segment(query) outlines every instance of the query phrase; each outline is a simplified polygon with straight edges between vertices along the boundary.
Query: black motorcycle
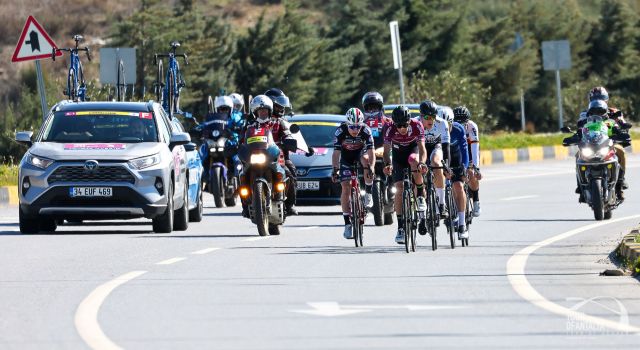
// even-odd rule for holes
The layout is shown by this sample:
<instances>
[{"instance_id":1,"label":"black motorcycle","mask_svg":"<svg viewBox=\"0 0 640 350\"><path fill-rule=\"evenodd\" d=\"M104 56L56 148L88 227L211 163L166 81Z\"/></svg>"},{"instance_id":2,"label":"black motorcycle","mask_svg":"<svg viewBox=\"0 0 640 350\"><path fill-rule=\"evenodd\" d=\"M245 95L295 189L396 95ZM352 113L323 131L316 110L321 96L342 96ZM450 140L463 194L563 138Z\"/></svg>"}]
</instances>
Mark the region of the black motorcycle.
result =
<instances>
[{"instance_id":1,"label":"black motorcycle","mask_svg":"<svg viewBox=\"0 0 640 350\"><path fill-rule=\"evenodd\" d=\"M286 188L288 181L283 170L280 172L276 170L279 163L281 170L284 165L284 158L283 154L274 142L270 129L256 126L249 126L245 134L245 141L239 151L239 155L244 165L242 176L244 185L240 189L240 197L248 203L249 217L253 223L257 225L259 236L280 235L280 227L284 222L286 217L284 204L286 197ZM293 139L284 139L281 146L287 150L295 151L297 147L297 141Z\"/></svg>"}]
</instances>

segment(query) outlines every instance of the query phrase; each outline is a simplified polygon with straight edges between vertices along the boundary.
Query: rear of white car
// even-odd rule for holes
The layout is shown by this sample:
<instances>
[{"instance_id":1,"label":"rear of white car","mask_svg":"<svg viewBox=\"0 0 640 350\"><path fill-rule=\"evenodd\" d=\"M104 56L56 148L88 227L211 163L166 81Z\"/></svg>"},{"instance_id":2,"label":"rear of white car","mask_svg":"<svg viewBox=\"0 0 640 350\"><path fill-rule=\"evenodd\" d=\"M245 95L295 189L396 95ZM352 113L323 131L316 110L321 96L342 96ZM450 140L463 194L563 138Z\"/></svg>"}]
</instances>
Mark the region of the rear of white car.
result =
<instances>
[{"instance_id":1,"label":"rear of white car","mask_svg":"<svg viewBox=\"0 0 640 350\"><path fill-rule=\"evenodd\" d=\"M54 231L59 220L93 220L126 219L145 217L153 220L153 227L155 232L169 232L173 229L186 229L187 209L186 191L187 185L185 152L182 145L190 141L188 134L172 134L167 117L156 103L85 102L81 103L60 103L53 108L33 142L29 133L18 133L16 140L31 145L20 163L19 180L19 212L21 233L35 233L41 231Z\"/></svg>"}]
</instances>

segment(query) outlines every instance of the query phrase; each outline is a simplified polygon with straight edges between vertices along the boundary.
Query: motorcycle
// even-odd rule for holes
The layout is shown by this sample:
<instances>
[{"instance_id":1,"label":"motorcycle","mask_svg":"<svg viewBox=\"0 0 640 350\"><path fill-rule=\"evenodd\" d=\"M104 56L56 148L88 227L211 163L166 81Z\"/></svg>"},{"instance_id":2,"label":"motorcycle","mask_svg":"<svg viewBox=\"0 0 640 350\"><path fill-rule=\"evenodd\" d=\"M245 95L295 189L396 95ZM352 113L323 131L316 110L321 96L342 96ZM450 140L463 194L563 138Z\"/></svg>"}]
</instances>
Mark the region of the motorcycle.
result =
<instances>
[{"instance_id":1,"label":"motorcycle","mask_svg":"<svg viewBox=\"0 0 640 350\"><path fill-rule=\"evenodd\" d=\"M208 159L208 164L203 164L209 174L203 179L207 191L213 195L215 206L219 208L225 205L231 207L235 206L237 201L239 183L239 179L237 175L241 169L240 164L236 167L231 161L234 151L225 146L229 137L230 131L226 128L226 119L213 117L211 120L197 125L196 130L200 132L202 143L200 146L199 152L202 159Z\"/></svg>"},{"instance_id":2,"label":"motorcycle","mask_svg":"<svg viewBox=\"0 0 640 350\"><path fill-rule=\"evenodd\" d=\"M613 135L610 139L606 128L592 128L584 127L582 131L582 136L566 138L563 142L564 146L578 145L578 151L576 158L576 176L581 198L593 209L595 221L606 220L612 218L612 211L618 207L623 201L619 196L616 186L621 168L616 155L614 145L616 143L624 143L626 138L622 135ZM571 133L571 128L565 127L561 131Z\"/></svg>"},{"instance_id":3,"label":"motorcycle","mask_svg":"<svg viewBox=\"0 0 640 350\"><path fill-rule=\"evenodd\" d=\"M249 217L253 223L257 225L259 236L280 235L280 227L286 219L284 203L286 198L286 188L288 181L284 172L284 156L274 141L270 129L257 126L249 126L245 135L245 143L239 148L239 155L244 165L242 176L244 185L240 188L239 192L242 199L248 202ZM286 139L281 142L284 149L293 151L297 150L297 141L293 139Z\"/></svg>"}]
</instances>

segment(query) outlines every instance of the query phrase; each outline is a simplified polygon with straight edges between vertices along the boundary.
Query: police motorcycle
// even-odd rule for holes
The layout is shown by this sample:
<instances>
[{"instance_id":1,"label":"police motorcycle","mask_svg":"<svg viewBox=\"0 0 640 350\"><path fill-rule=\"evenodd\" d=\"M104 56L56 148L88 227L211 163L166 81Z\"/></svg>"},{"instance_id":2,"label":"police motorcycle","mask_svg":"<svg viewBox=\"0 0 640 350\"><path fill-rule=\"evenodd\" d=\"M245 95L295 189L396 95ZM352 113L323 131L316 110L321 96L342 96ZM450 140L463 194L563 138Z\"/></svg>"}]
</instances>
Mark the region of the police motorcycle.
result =
<instances>
[{"instance_id":1,"label":"police motorcycle","mask_svg":"<svg viewBox=\"0 0 640 350\"><path fill-rule=\"evenodd\" d=\"M563 146L578 145L578 152L576 159L576 175L581 202L586 202L593 211L595 220L611 219L613 211L624 201L618 194L620 190L616 187L621 168L615 151L614 144L619 143L623 145L628 142L628 136L623 133L614 133L610 136L610 125L613 121L603 119L603 115L596 115L592 114L587 116L587 123L576 135L564 139ZM572 132L569 127L563 127L562 132Z\"/></svg>"},{"instance_id":2,"label":"police motorcycle","mask_svg":"<svg viewBox=\"0 0 640 350\"><path fill-rule=\"evenodd\" d=\"M238 154L244 166L241 178L240 196L247 205L248 215L251 220L257 227L260 236L280 235L280 227L284 222L286 217L285 213L286 185L288 181L284 169L284 155L274 141L271 129L264 124L257 123L247 126L243 143L240 147ZM251 108L252 112L262 109L268 109L272 112L272 104L270 99L263 95L258 95L251 102ZM287 151L295 151L297 147L297 142L293 137L282 140L282 148ZM299 128L292 124L292 132L298 132ZM270 119L270 113L266 120Z\"/></svg>"},{"instance_id":3,"label":"police motorcycle","mask_svg":"<svg viewBox=\"0 0 640 350\"><path fill-rule=\"evenodd\" d=\"M206 164L202 164L207 172L203 179L206 191L213 195L215 206L219 208L225 205L231 207L236 205L238 193L239 181L238 175L242 168L240 164L234 165L231 159L235 150L226 146L232 132L239 132L239 130L230 130L227 126L227 116L221 113L209 111L207 121L199 124L194 129L200 133L200 138L202 142L199 149L200 156Z\"/></svg>"}]
</instances>

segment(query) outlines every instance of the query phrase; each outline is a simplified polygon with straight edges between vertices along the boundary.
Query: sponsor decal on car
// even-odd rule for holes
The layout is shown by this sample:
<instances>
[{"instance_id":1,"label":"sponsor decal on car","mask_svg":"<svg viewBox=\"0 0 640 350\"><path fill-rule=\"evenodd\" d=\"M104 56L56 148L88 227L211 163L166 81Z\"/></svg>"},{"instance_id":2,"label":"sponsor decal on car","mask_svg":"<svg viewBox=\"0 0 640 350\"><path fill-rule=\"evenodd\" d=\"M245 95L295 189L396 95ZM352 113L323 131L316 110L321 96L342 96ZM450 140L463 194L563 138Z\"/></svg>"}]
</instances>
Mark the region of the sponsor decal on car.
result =
<instances>
[{"instance_id":1,"label":"sponsor decal on car","mask_svg":"<svg viewBox=\"0 0 640 350\"><path fill-rule=\"evenodd\" d=\"M122 150L126 149L126 144L118 143L92 143L88 144L64 144L64 150Z\"/></svg>"},{"instance_id":2,"label":"sponsor decal on car","mask_svg":"<svg viewBox=\"0 0 640 350\"><path fill-rule=\"evenodd\" d=\"M115 111L76 111L74 112L65 112L64 116L85 116L108 115L114 115L123 116L138 117L143 118L142 115L145 112L137 112ZM144 119L150 119L149 117Z\"/></svg>"}]
</instances>

